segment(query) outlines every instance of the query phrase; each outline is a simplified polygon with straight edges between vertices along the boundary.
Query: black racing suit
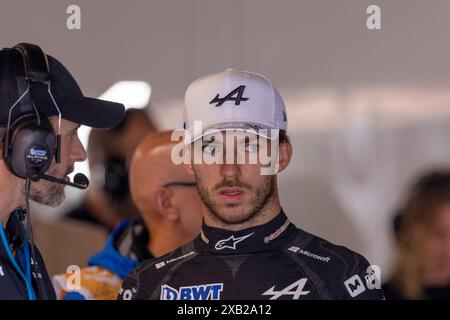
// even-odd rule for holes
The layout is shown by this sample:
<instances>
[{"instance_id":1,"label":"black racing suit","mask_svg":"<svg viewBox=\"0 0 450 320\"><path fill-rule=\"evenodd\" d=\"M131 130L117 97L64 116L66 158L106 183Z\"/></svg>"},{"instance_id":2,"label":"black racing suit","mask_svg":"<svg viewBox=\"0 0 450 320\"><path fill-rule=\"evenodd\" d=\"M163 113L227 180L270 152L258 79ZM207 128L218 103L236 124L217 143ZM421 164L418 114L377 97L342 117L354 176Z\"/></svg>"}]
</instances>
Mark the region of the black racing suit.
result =
<instances>
[{"instance_id":1,"label":"black racing suit","mask_svg":"<svg viewBox=\"0 0 450 320\"><path fill-rule=\"evenodd\" d=\"M158 259L144 262L124 279L118 298L123 300L132 299L192 300L217 299L229 300L234 299L384 299L376 267L371 268L364 257L342 246L337 246L295 227L282 211L274 219L266 224L234 232L210 227L203 225L201 234L192 242Z\"/></svg>"},{"instance_id":2,"label":"black racing suit","mask_svg":"<svg viewBox=\"0 0 450 320\"><path fill-rule=\"evenodd\" d=\"M27 239L25 231L22 225L23 214L21 210L17 209L10 216L6 225L0 233L0 300L23 300L32 299L55 300L56 296L42 258L35 246L36 261L32 261L30 243Z\"/></svg>"}]
</instances>

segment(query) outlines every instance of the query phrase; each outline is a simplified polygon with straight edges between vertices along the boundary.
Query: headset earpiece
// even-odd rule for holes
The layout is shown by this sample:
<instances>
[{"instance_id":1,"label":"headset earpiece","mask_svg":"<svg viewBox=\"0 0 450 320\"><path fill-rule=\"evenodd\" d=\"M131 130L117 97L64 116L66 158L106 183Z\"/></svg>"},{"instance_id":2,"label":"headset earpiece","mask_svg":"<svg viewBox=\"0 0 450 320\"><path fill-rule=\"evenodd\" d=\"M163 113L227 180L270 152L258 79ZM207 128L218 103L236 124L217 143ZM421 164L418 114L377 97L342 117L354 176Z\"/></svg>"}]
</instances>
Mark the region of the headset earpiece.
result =
<instances>
[{"instance_id":1,"label":"headset earpiece","mask_svg":"<svg viewBox=\"0 0 450 320\"><path fill-rule=\"evenodd\" d=\"M7 153L6 162L10 170L19 177L23 178L27 178L31 172L38 174L44 174L50 166L54 155L55 145L55 134L50 122L45 116L41 116L39 120L35 114L29 114L18 118L10 127L9 141L5 141L7 146Z\"/></svg>"}]
</instances>

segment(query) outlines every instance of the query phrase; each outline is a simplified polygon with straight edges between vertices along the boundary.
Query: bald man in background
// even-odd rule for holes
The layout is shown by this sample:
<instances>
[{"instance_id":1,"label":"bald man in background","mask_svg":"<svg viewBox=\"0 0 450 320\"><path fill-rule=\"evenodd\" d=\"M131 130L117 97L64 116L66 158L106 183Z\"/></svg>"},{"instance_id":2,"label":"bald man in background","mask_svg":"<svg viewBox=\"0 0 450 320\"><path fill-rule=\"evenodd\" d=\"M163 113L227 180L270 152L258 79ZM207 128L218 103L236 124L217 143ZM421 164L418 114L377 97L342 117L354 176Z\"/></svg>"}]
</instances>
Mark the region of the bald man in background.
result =
<instances>
[{"instance_id":1,"label":"bald man in background","mask_svg":"<svg viewBox=\"0 0 450 320\"><path fill-rule=\"evenodd\" d=\"M58 298L68 300L105 300L116 299L122 282L126 275L145 260L159 257L193 240L200 231L203 216L201 201L197 191L194 178L181 166L174 165L171 159L171 152L176 143L171 141L171 131L166 131L148 135L139 145L134 153L130 170L130 188L132 197L141 214L139 218L123 221L110 235L104 250L90 258L88 262L88 267L81 269L81 281L77 283L76 273L69 273L53 276L53 282Z\"/></svg>"}]
</instances>

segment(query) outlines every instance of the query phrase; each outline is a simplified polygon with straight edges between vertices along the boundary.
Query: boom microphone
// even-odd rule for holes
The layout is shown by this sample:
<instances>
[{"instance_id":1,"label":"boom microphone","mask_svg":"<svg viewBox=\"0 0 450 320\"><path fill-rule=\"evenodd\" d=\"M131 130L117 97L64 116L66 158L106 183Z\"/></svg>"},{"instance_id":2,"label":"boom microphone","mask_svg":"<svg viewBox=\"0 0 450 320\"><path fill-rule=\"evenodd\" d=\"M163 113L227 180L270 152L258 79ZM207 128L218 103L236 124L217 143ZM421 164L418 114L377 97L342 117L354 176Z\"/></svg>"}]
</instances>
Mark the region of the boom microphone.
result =
<instances>
[{"instance_id":1,"label":"boom microphone","mask_svg":"<svg viewBox=\"0 0 450 320\"><path fill-rule=\"evenodd\" d=\"M83 174L81 173L77 173L74 177L74 182L66 181L66 180L43 174L33 174L31 179L36 182L42 179L46 180L50 182L57 183L77 188L82 189L86 189L89 185L89 181L87 177Z\"/></svg>"}]
</instances>

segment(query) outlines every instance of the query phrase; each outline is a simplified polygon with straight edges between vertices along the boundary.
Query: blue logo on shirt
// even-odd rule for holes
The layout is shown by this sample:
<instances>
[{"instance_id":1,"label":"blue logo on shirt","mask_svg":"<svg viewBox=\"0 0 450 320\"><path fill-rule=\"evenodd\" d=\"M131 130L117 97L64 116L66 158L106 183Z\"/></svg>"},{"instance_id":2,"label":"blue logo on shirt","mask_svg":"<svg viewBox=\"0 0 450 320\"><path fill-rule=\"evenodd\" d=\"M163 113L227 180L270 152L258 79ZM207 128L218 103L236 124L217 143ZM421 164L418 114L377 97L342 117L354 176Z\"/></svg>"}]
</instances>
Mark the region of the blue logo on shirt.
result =
<instances>
[{"instance_id":1,"label":"blue logo on shirt","mask_svg":"<svg viewBox=\"0 0 450 320\"><path fill-rule=\"evenodd\" d=\"M160 299L163 300L220 300L220 294L223 289L223 283L216 283L214 284L209 284L193 286L180 287L178 290L168 285L161 285L161 294Z\"/></svg>"}]
</instances>

